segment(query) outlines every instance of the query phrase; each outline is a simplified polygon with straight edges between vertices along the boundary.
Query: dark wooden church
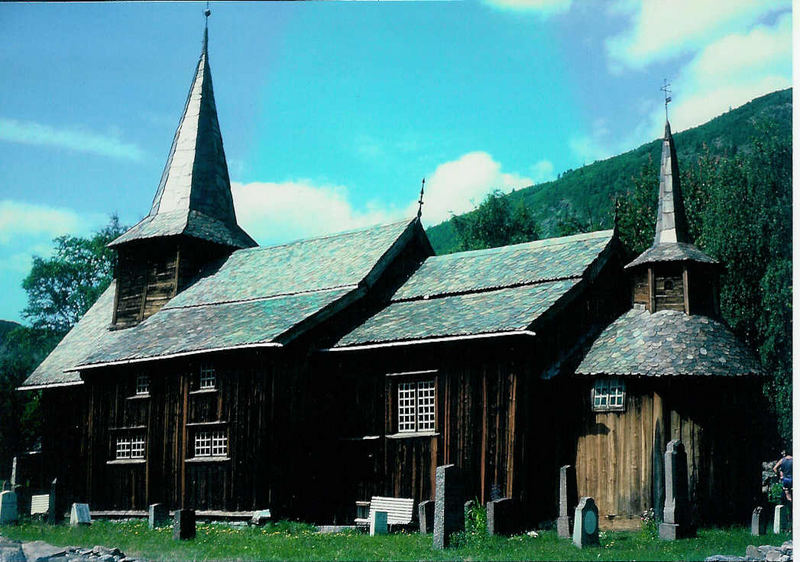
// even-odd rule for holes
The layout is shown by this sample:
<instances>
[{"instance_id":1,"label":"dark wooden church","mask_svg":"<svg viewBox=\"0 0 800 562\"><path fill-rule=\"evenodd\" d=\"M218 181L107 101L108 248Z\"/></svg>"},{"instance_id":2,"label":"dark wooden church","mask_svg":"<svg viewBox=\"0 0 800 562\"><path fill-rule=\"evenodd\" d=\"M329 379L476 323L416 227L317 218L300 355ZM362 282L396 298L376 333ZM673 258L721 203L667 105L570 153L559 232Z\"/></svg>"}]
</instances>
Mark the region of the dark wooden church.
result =
<instances>
[{"instance_id":1,"label":"dark wooden church","mask_svg":"<svg viewBox=\"0 0 800 562\"><path fill-rule=\"evenodd\" d=\"M595 496L602 515L638 523L639 513L660 501L663 450L670 438L683 438L689 453L692 496L699 519L742 518L758 488L758 451L741 444L748 434L746 415L757 385L758 365L718 317L718 264L688 241L673 140L667 125L663 148L658 226L654 246L628 265L614 230L436 257L417 216L404 222L261 248L237 225L209 70L206 33L201 56L150 214L111 244L118 254L116 280L26 382L23 389L42 390L44 464L71 496L102 512L142 511L157 501L219 515L269 508L278 516L317 521L352 522L355 501L383 495L431 499L435 466L454 462L464 470L467 496L484 502L496 495L513 497L530 523L555 518L559 466L576 464L579 494Z\"/></svg>"}]
</instances>

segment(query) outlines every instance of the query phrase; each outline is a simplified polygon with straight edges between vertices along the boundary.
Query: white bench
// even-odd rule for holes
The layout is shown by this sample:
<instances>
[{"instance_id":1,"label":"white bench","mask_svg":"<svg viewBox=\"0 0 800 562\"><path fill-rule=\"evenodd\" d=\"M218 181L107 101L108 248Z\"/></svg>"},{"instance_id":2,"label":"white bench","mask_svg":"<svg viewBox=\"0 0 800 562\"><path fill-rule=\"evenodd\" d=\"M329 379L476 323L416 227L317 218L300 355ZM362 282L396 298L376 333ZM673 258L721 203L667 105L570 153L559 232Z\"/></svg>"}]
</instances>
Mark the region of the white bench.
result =
<instances>
[{"instance_id":1,"label":"white bench","mask_svg":"<svg viewBox=\"0 0 800 562\"><path fill-rule=\"evenodd\" d=\"M37 495L31 495L31 510L30 512L31 516L38 515L47 515L51 508L50 494L41 494Z\"/></svg>"},{"instance_id":2,"label":"white bench","mask_svg":"<svg viewBox=\"0 0 800 562\"><path fill-rule=\"evenodd\" d=\"M388 516L387 525L408 525L412 522L414 502L413 498L398 498L373 496L369 504L369 513L368 517L357 517L354 523L358 526L369 526L369 523L375 511L386 511ZM356 502L358 507L364 506L365 502Z\"/></svg>"}]
</instances>

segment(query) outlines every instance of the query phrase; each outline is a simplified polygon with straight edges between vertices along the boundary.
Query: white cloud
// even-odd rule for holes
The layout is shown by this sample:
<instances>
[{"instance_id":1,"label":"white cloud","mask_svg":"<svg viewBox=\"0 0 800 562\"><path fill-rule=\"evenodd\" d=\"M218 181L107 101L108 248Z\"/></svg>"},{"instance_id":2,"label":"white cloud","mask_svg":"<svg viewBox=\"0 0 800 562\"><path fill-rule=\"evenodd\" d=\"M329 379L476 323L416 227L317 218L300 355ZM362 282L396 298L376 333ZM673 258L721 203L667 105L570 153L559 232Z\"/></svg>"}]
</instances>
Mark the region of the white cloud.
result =
<instances>
[{"instance_id":1,"label":"white cloud","mask_svg":"<svg viewBox=\"0 0 800 562\"><path fill-rule=\"evenodd\" d=\"M0 245L7 245L17 241L21 238L37 238L46 237L50 239L61 235L88 231L88 227L93 226L97 222L94 216L89 222L70 209L56 208L31 204L10 200L2 200L0 204Z\"/></svg>"},{"instance_id":2,"label":"white cloud","mask_svg":"<svg viewBox=\"0 0 800 562\"><path fill-rule=\"evenodd\" d=\"M506 192L535 184L532 178L502 171L500 163L495 161L487 152L478 151L465 154L456 160L440 164L426 182L425 203L423 209L423 220L426 225L433 225L448 219L452 213L459 214L472 210L489 193L495 190ZM416 209L416 205L410 205L409 212Z\"/></svg>"},{"instance_id":3,"label":"white cloud","mask_svg":"<svg viewBox=\"0 0 800 562\"><path fill-rule=\"evenodd\" d=\"M544 159L539 161L530 167L532 177L535 183L543 183L555 179L555 175L554 166L551 161Z\"/></svg>"},{"instance_id":4,"label":"white cloud","mask_svg":"<svg viewBox=\"0 0 800 562\"><path fill-rule=\"evenodd\" d=\"M345 186L315 185L311 180L300 180L279 183L269 182L254 182L245 184L232 182L232 190L238 223L260 243L270 244L384 223L402 217L402 213L370 204L362 211L355 210L348 198L348 190Z\"/></svg>"},{"instance_id":5,"label":"white cloud","mask_svg":"<svg viewBox=\"0 0 800 562\"><path fill-rule=\"evenodd\" d=\"M0 140L23 144L54 147L90 153L114 158L138 161L143 158L144 152L137 145L120 140L118 131L110 134L102 134L78 127L57 129L48 125L29 121L21 121L5 118L0 118Z\"/></svg>"},{"instance_id":6,"label":"white cloud","mask_svg":"<svg viewBox=\"0 0 800 562\"><path fill-rule=\"evenodd\" d=\"M731 33L745 30L761 17L779 10L791 9L791 0L726 0L722 3L718 0L643 0L637 3L625 0L616 4L617 11L627 12L632 19L632 26L621 34L608 38L606 45L612 64L620 64L635 68L642 68L653 62L696 50L709 42Z\"/></svg>"},{"instance_id":7,"label":"white cloud","mask_svg":"<svg viewBox=\"0 0 800 562\"><path fill-rule=\"evenodd\" d=\"M485 3L495 8L505 10L535 13L546 17L551 15L563 13L567 12L571 8L572 0L484 0Z\"/></svg>"}]
</instances>

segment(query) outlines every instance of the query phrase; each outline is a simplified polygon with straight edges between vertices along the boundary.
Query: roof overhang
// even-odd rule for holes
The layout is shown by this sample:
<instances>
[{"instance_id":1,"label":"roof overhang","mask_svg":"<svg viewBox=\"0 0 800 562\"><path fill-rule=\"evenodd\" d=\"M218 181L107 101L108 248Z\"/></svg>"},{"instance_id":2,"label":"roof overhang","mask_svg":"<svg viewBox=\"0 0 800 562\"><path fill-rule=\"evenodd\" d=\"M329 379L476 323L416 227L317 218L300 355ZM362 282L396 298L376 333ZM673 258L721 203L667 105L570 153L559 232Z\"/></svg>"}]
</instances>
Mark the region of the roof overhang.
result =
<instances>
[{"instance_id":1,"label":"roof overhang","mask_svg":"<svg viewBox=\"0 0 800 562\"><path fill-rule=\"evenodd\" d=\"M16 391L28 391L68 387L75 386L79 386L84 384L82 380L76 381L69 382L48 384L32 385L23 386L17 387Z\"/></svg>"},{"instance_id":2,"label":"roof overhang","mask_svg":"<svg viewBox=\"0 0 800 562\"><path fill-rule=\"evenodd\" d=\"M321 352L340 352L365 350L398 347L405 347L426 344L491 339L513 336L525 336L529 337L536 336L535 332L528 330L519 330L515 331L481 334L437 337L415 340L396 341L338 347L320 349Z\"/></svg>"}]
</instances>

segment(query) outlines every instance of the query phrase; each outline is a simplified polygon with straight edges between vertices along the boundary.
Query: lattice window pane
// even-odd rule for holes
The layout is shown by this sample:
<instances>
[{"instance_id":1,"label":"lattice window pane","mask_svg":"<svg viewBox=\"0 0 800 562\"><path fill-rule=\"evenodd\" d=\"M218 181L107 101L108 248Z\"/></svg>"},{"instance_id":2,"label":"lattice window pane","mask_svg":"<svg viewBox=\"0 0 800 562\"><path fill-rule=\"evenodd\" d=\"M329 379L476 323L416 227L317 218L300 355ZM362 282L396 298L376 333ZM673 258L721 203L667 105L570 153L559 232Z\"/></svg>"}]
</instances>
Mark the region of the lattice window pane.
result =
<instances>
[{"instance_id":1,"label":"lattice window pane","mask_svg":"<svg viewBox=\"0 0 800 562\"><path fill-rule=\"evenodd\" d=\"M141 459L145 457L145 439L144 435L136 435L131 438L130 445L130 458Z\"/></svg>"},{"instance_id":2,"label":"lattice window pane","mask_svg":"<svg viewBox=\"0 0 800 562\"><path fill-rule=\"evenodd\" d=\"M216 431L212 433L212 441L211 456L227 456L228 450L228 439L226 431Z\"/></svg>"},{"instance_id":3,"label":"lattice window pane","mask_svg":"<svg viewBox=\"0 0 800 562\"><path fill-rule=\"evenodd\" d=\"M116 450L115 459L124 459L131 458L131 440L126 437L117 437L116 442Z\"/></svg>"},{"instance_id":4,"label":"lattice window pane","mask_svg":"<svg viewBox=\"0 0 800 562\"><path fill-rule=\"evenodd\" d=\"M149 394L149 388L150 380L149 375L143 374L138 374L136 380L136 395L145 395Z\"/></svg>"},{"instance_id":5,"label":"lattice window pane","mask_svg":"<svg viewBox=\"0 0 800 562\"><path fill-rule=\"evenodd\" d=\"M212 389L216 387L216 376L215 369L211 366L205 364L201 366L200 374L199 387L201 389Z\"/></svg>"},{"instance_id":6,"label":"lattice window pane","mask_svg":"<svg viewBox=\"0 0 800 562\"><path fill-rule=\"evenodd\" d=\"M623 410L625 405L625 383L621 380L600 379L595 381L592 393L593 394L592 407L596 411Z\"/></svg>"},{"instance_id":7,"label":"lattice window pane","mask_svg":"<svg viewBox=\"0 0 800 562\"><path fill-rule=\"evenodd\" d=\"M398 383L398 432L412 432L416 431L416 414L415 410L416 402L416 385L413 383Z\"/></svg>"},{"instance_id":8,"label":"lattice window pane","mask_svg":"<svg viewBox=\"0 0 800 562\"><path fill-rule=\"evenodd\" d=\"M417 383L417 431L435 431L435 383L432 381L422 381Z\"/></svg>"},{"instance_id":9,"label":"lattice window pane","mask_svg":"<svg viewBox=\"0 0 800 562\"><path fill-rule=\"evenodd\" d=\"M194 457L211 456L211 452L212 438L210 432L204 431L195 433L194 446Z\"/></svg>"}]
</instances>

